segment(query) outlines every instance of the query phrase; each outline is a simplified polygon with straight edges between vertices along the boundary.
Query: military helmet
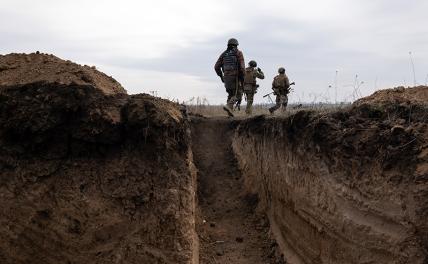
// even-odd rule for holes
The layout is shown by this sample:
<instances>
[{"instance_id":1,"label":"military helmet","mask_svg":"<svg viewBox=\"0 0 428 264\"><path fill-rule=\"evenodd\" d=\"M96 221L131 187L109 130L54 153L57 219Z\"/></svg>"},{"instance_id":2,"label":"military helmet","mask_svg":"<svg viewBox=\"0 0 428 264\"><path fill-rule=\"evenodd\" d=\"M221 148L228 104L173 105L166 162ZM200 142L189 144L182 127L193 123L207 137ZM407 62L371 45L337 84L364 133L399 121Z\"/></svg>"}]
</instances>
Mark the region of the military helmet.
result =
<instances>
[{"instance_id":1,"label":"military helmet","mask_svg":"<svg viewBox=\"0 0 428 264\"><path fill-rule=\"evenodd\" d=\"M228 45L231 45L238 46L239 44L238 40L234 38L232 38L228 40Z\"/></svg>"},{"instance_id":2,"label":"military helmet","mask_svg":"<svg viewBox=\"0 0 428 264\"><path fill-rule=\"evenodd\" d=\"M283 74L285 73L285 69L282 67L281 66L278 70L278 73Z\"/></svg>"},{"instance_id":3,"label":"military helmet","mask_svg":"<svg viewBox=\"0 0 428 264\"><path fill-rule=\"evenodd\" d=\"M257 67L257 62L253 60L252 60L250 61L249 62L249 66L252 67Z\"/></svg>"}]
</instances>

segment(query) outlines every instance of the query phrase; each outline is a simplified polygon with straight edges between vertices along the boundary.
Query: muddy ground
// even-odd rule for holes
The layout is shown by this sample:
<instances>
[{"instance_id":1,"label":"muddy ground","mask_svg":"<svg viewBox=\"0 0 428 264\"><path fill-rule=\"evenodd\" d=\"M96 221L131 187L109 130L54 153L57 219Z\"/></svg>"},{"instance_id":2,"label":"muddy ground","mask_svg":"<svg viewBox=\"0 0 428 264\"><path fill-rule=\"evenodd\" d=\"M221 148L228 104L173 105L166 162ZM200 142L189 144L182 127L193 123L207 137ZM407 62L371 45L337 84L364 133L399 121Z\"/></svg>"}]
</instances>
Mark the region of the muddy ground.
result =
<instances>
[{"instance_id":1,"label":"muddy ground","mask_svg":"<svg viewBox=\"0 0 428 264\"><path fill-rule=\"evenodd\" d=\"M0 263L208 263L311 263L409 263L428 264L428 124L428 87L399 88L378 92L369 97L359 100L347 109L325 113L303 110L285 117L258 116L246 119L206 118L189 115L183 106L146 95L129 95L117 81L92 67L79 65L50 55L36 53L0 56L0 245Z\"/></svg>"}]
</instances>

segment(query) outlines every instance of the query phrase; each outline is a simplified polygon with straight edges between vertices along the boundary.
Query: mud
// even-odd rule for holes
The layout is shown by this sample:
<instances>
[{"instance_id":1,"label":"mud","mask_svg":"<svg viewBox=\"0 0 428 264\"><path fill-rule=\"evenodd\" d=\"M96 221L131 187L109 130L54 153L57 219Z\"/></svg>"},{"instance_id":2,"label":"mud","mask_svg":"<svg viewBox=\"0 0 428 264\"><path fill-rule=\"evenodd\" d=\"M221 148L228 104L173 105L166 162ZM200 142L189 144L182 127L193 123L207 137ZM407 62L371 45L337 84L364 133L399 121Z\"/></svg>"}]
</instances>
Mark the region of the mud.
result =
<instances>
[{"instance_id":1,"label":"mud","mask_svg":"<svg viewBox=\"0 0 428 264\"><path fill-rule=\"evenodd\" d=\"M361 100L345 111L327 114L303 111L283 119L259 117L242 122L236 132L233 146L245 179L247 192L260 195L260 208L267 212L276 238L286 258L289 263L428 263L427 215L428 203L428 155L427 105L405 100L398 105L396 101L380 100L374 96L366 100ZM411 97L404 90L399 98Z\"/></svg>"}]
</instances>

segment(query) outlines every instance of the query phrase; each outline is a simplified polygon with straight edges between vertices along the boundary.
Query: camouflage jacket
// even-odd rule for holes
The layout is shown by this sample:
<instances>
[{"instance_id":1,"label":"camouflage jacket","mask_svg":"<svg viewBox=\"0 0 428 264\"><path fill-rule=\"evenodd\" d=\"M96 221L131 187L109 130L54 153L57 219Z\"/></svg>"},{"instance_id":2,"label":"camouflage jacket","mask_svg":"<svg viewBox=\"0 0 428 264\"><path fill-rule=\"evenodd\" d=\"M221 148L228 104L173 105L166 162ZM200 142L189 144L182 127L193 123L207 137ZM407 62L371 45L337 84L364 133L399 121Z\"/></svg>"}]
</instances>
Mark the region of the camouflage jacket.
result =
<instances>
[{"instance_id":1,"label":"camouflage jacket","mask_svg":"<svg viewBox=\"0 0 428 264\"><path fill-rule=\"evenodd\" d=\"M288 94L290 85L289 80L286 74L280 74L276 76L275 76L272 84L272 88L274 91L274 92L282 94Z\"/></svg>"},{"instance_id":2,"label":"camouflage jacket","mask_svg":"<svg viewBox=\"0 0 428 264\"><path fill-rule=\"evenodd\" d=\"M253 67L247 67L245 70L244 86L245 85L249 85L256 86L256 82L257 84L256 78L263 79L265 78L264 74L260 69L260 71Z\"/></svg>"},{"instance_id":3,"label":"camouflage jacket","mask_svg":"<svg viewBox=\"0 0 428 264\"><path fill-rule=\"evenodd\" d=\"M229 50L224 51L220 56L215 64L214 68L218 76L224 76L222 75L233 76L237 76L242 80L244 79L245 73L245 64L244 57L242 51L241 51L237 49L236 53L237 59L237 70L227 71L228 70L225 71L223 66L224 60L225 55Z\"/></svg>"}]
</instances>

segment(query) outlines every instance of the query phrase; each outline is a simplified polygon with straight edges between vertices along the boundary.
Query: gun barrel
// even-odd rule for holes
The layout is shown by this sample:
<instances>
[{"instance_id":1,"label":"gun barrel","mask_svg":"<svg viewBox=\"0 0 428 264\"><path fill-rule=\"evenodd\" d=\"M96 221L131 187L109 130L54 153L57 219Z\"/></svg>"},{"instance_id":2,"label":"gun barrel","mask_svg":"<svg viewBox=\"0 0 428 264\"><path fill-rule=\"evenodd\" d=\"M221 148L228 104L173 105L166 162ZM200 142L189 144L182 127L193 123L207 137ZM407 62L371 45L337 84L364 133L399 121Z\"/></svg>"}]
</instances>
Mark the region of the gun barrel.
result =
<instances>
[{"instance_id":1,"label":"gun barrel","mask_svg":"<svg viewBox=\"0 0 428 264\"><path fill-rule=\"evenodd\" d=\"M271 92L271 93L264 95L263 98L267 97L268 96L274 92Z\"/></svg>"}]
</instances>

